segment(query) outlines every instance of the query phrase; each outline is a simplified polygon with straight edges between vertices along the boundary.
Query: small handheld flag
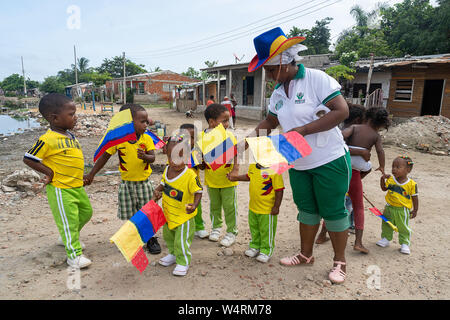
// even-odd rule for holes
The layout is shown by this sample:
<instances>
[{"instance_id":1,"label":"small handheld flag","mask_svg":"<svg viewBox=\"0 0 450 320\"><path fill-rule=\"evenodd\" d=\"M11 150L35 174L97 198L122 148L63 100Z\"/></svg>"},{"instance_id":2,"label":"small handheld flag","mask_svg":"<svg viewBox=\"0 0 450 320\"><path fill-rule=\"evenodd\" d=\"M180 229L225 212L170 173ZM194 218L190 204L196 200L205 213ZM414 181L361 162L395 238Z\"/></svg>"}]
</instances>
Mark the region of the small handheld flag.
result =
<instances>
[{"instance_id":1,"label":"small handheld flag","mask_svg":"<svg viewBox=\"0 0 450 320\"><path fill-rule=\"evenodd\" d=\"M143 207L129 220L110 238L110 242L115 244L128 262L130 262L142 273L146 268L148 264L148 260L143 250L143 246L166 222L162 209L152 200Z\"/></svg>"},{"instance_id":2,"label":"small handheld flag","mask_svg":"<svg viewBox=\"0 0 450 320\"><path fill-rule=\"evenodd\" d=\"M231 161L235 157L237 153L237 145L236 141L232 139L225 129L221 123L215 128L207 133L200 139L198 143L203 155L204 160L214 171Z\"/></svg>"},{"instance_id":3,"label":"small handheld flag","mask_svg":"<svg viewBox=\"0 0 450 320\"><path fill-rule=\"evenodd\" d=\"M156 150L163 148L165 146L165 142L162 140L155 134L149 130L148 130L144 133L151 137L155 146Z\"/></svg>"},{"instance_id":4,"label":"small handheld flag","mask_svg":"<svg viewBox=\"0 0 450 320\"><path fill-rule=\"evenodd\" d=\"M271 136L266 136L246 138L247 142L256 162L262 166L270 168L279 174L280 174L293 166L288 164L291 163L298 159L308 155L313 151L302 135L294 131L282 134Z\"/></svg>"},{"instance_id":5,"label":"small handheld flag","mask_svg":"<svg viewBox=\"0 0 450 320\"><path fill-rule=\"evenodd\" d=\"M371 201L367 198L365 194L363 194L364 197L369 203L372 207L373 208L369 208L369 212L370 211L374 214L379 217L384 221L396 232L398 232L398 228L394 225L384 216L382 212L373 205Z\"/></svg>"},{"instance_id":6,"label":"small handheld flag","mask_svg":"<svg viewBox=\"0 0 450 320\"><path fill-rule=\"evenodd\" d=\"M102 138L96 151L94 155L94 162L96 162L101 155L108 149L114 146L127 141L137 140L132 115L130 110L126 109L114 115L111 119L107 130L105 134Z\"/></svg>"}]
</instances>

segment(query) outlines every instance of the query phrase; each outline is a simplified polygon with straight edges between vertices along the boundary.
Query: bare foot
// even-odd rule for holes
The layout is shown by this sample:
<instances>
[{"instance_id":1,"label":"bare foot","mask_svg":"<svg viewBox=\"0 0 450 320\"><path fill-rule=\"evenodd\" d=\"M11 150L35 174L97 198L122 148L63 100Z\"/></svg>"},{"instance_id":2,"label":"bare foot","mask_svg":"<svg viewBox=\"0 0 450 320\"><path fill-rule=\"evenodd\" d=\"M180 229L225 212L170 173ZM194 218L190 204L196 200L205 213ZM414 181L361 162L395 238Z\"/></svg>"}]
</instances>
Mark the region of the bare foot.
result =
<instances>
[{"instance_id":1,"label":"bare foot","mask_svg":"<svg viewBox=\"0 0 450 320\"><path fill-rule=\"evenodd\" d=\"M362 252L360 253L368 254L369 252L370 251L361 244L360 245L355 244L354 246L354 250L357 251Z\"/></svg>"},{"instance_id":2,"label":"bare foot","mask_svg":"<svg viewBox=\"0 0 450 320\"><path fill-rule=\"evenodd\" d=\"M317 244L322 244L330 240L330 238L326 236L326 233L320 233L315 242Z\"/></svg>"}]
</instances>

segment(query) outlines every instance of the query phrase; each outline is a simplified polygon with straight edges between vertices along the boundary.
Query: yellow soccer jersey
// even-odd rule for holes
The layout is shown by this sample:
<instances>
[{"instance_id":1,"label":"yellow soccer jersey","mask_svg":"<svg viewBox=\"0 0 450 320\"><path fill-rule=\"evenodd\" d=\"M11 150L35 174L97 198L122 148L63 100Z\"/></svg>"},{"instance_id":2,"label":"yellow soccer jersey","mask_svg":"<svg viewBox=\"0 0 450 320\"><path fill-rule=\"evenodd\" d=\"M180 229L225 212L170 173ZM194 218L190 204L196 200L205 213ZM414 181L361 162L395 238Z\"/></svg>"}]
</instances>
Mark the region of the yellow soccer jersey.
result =
<instances>
[{"instance_id":1,"label":"yellow soccer jersey","mask_svg":"<svg viewBox=\"0 0 450 320\"><path fill-rule=\"evenodd\" d=\"M186 205L189 204L194 203L194 197L195 193L202 192L202 187L199 179L195 172L185 167L185 170L179 175L173 179L167 179L167 173L168 167L167 165L162 177L161 183L164 187L162 198L162 208L168 224L169 229L173 229L196 216L197 210L190 214L186 214Z\"/></svg>"},{"instance_id":2,"label":"yellow soccer jersey","mask_svg":"<svg viewBox=\"0 0 450 320\"><path fill-rule=\"evenodd\" d=\"M412 196L417 196L418 192L417 183L413 180L408 178L408 179L405 183L401 184L396 181L395 177L391 176L386 180L385 184L388 189L387 193L385 198L388 204L395 207L405 207L409 209L413 208Z\"/></svg>"},{"instance_id":3,"label":"yellow soccer jersey","mask_svg":"<svg viewBox=\"0 0 450 320\"><path fill-rule=\"evenodd\" d=\"M71 134L72 138L70 138L65 135L56 132L49 129L45 134L41 136L31 149L25 154L26 158L39 162L53 170L54 176L51 184L55 187L63 189L77 188L83 186L84 165L84 159L80 144L75 137Z\"/></svg>"},{"instance_id":4,"label":"yellow soccer jersey","mask_svg":"<svg viewBox=\"0 0 450 320\"><path fill-rule=\"evenodd\" d=\"M282 176L278 174L269 175L267 171L263 169L258 169L255 164L250 164L247 175L250 179L249 190L250 196L249 209L255 213L260 214L270 214L271 211L275 202L275 191L284 189L284 184Z\"/></svg>"},{"instance_id":5,"label":"yellow soccer jersey","mask_svg":"<svg viewBox=\"0 0 450 320\"><path fill-rule=\"evenodd\" d=\"M236 186L238 185L238 182L233 182L228 179L227 174L231 172L234 166L233 159L232 162L224 165L219 168L215 171L211 169L208 164L205 170L205 184L212 188L226 188ZM233 134L227 130L227 136L230 137L233 143L237 143L237 141ZM201 134L202 139L205 134L204 130Z\"/></svg>"},{"instance_id":6,"label":"yellow soccer jersey","mask_svg":"<svg viewBox=\"0 0 450 320\"><path fill-rule=\"evenodd\" d=\"M112 155L118 152L119 160L119 170L121 173L122 180L129 181L144 181L151 175L152 171L150 164L137 157L138 153L137 152L139 148L146 150L144 151L156 150L152 138L146 134L142 134L136 143L125 142L110 148L105 151Z\"/></svg>"}]
</instances>

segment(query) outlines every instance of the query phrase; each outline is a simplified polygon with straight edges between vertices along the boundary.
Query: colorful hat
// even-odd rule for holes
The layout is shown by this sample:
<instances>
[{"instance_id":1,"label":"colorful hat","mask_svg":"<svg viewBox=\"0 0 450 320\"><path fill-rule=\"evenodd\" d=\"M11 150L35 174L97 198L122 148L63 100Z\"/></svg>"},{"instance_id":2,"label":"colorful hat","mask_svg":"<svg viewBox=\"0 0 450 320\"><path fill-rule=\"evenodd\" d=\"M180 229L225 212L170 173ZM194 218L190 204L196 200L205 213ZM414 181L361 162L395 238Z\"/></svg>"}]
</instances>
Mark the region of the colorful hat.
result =
<instances>
[{"instance_id":1,"label":"colorful hat","mask_svg":"<svg viewBox=\"0 0 450 320\"><path fill-rule=\"evenodd\" d=\"M307 38L303 37L293 37L288 39L284 33L281 28L277 27L264 33L260 35L254 39L254 44L257 54L252 60L249 65L248 70L249 72L253 72L259 68L272 58L290 47L303 41Z\"/></svg>"}]
</instances>

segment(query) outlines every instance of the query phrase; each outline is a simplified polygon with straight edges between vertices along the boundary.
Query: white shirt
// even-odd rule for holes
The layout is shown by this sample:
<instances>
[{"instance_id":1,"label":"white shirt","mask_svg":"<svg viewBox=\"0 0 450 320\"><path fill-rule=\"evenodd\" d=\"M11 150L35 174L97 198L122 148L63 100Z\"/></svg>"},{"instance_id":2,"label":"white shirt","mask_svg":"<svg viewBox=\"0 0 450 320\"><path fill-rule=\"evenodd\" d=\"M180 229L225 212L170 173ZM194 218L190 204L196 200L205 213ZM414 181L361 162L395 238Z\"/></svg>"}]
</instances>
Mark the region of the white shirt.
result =
<instances>
[{"instance_id":1,"label":"white shirt","mask_svg":"<svg viewBox=\"0 0 450 320\"><path fill-rule=\"evenodd\" d=\"M289 85L289 97L287 97L283 85L277 86L270 99L269 109L269 113L277 117L283 131L286 132L294 128L302 126L314 121L330 111L325 105L329 101L340 94L341 87L337 81L322 71L314 69L306 68L300 63L298 73ZM306 157L296 160L293 164L295 170L307 170L315 168L335 160L343 156L348 148L338 127L335 127L330 130L305 136L306 140L312 148L312 153Z\"/></svg>"}]
</instances>

